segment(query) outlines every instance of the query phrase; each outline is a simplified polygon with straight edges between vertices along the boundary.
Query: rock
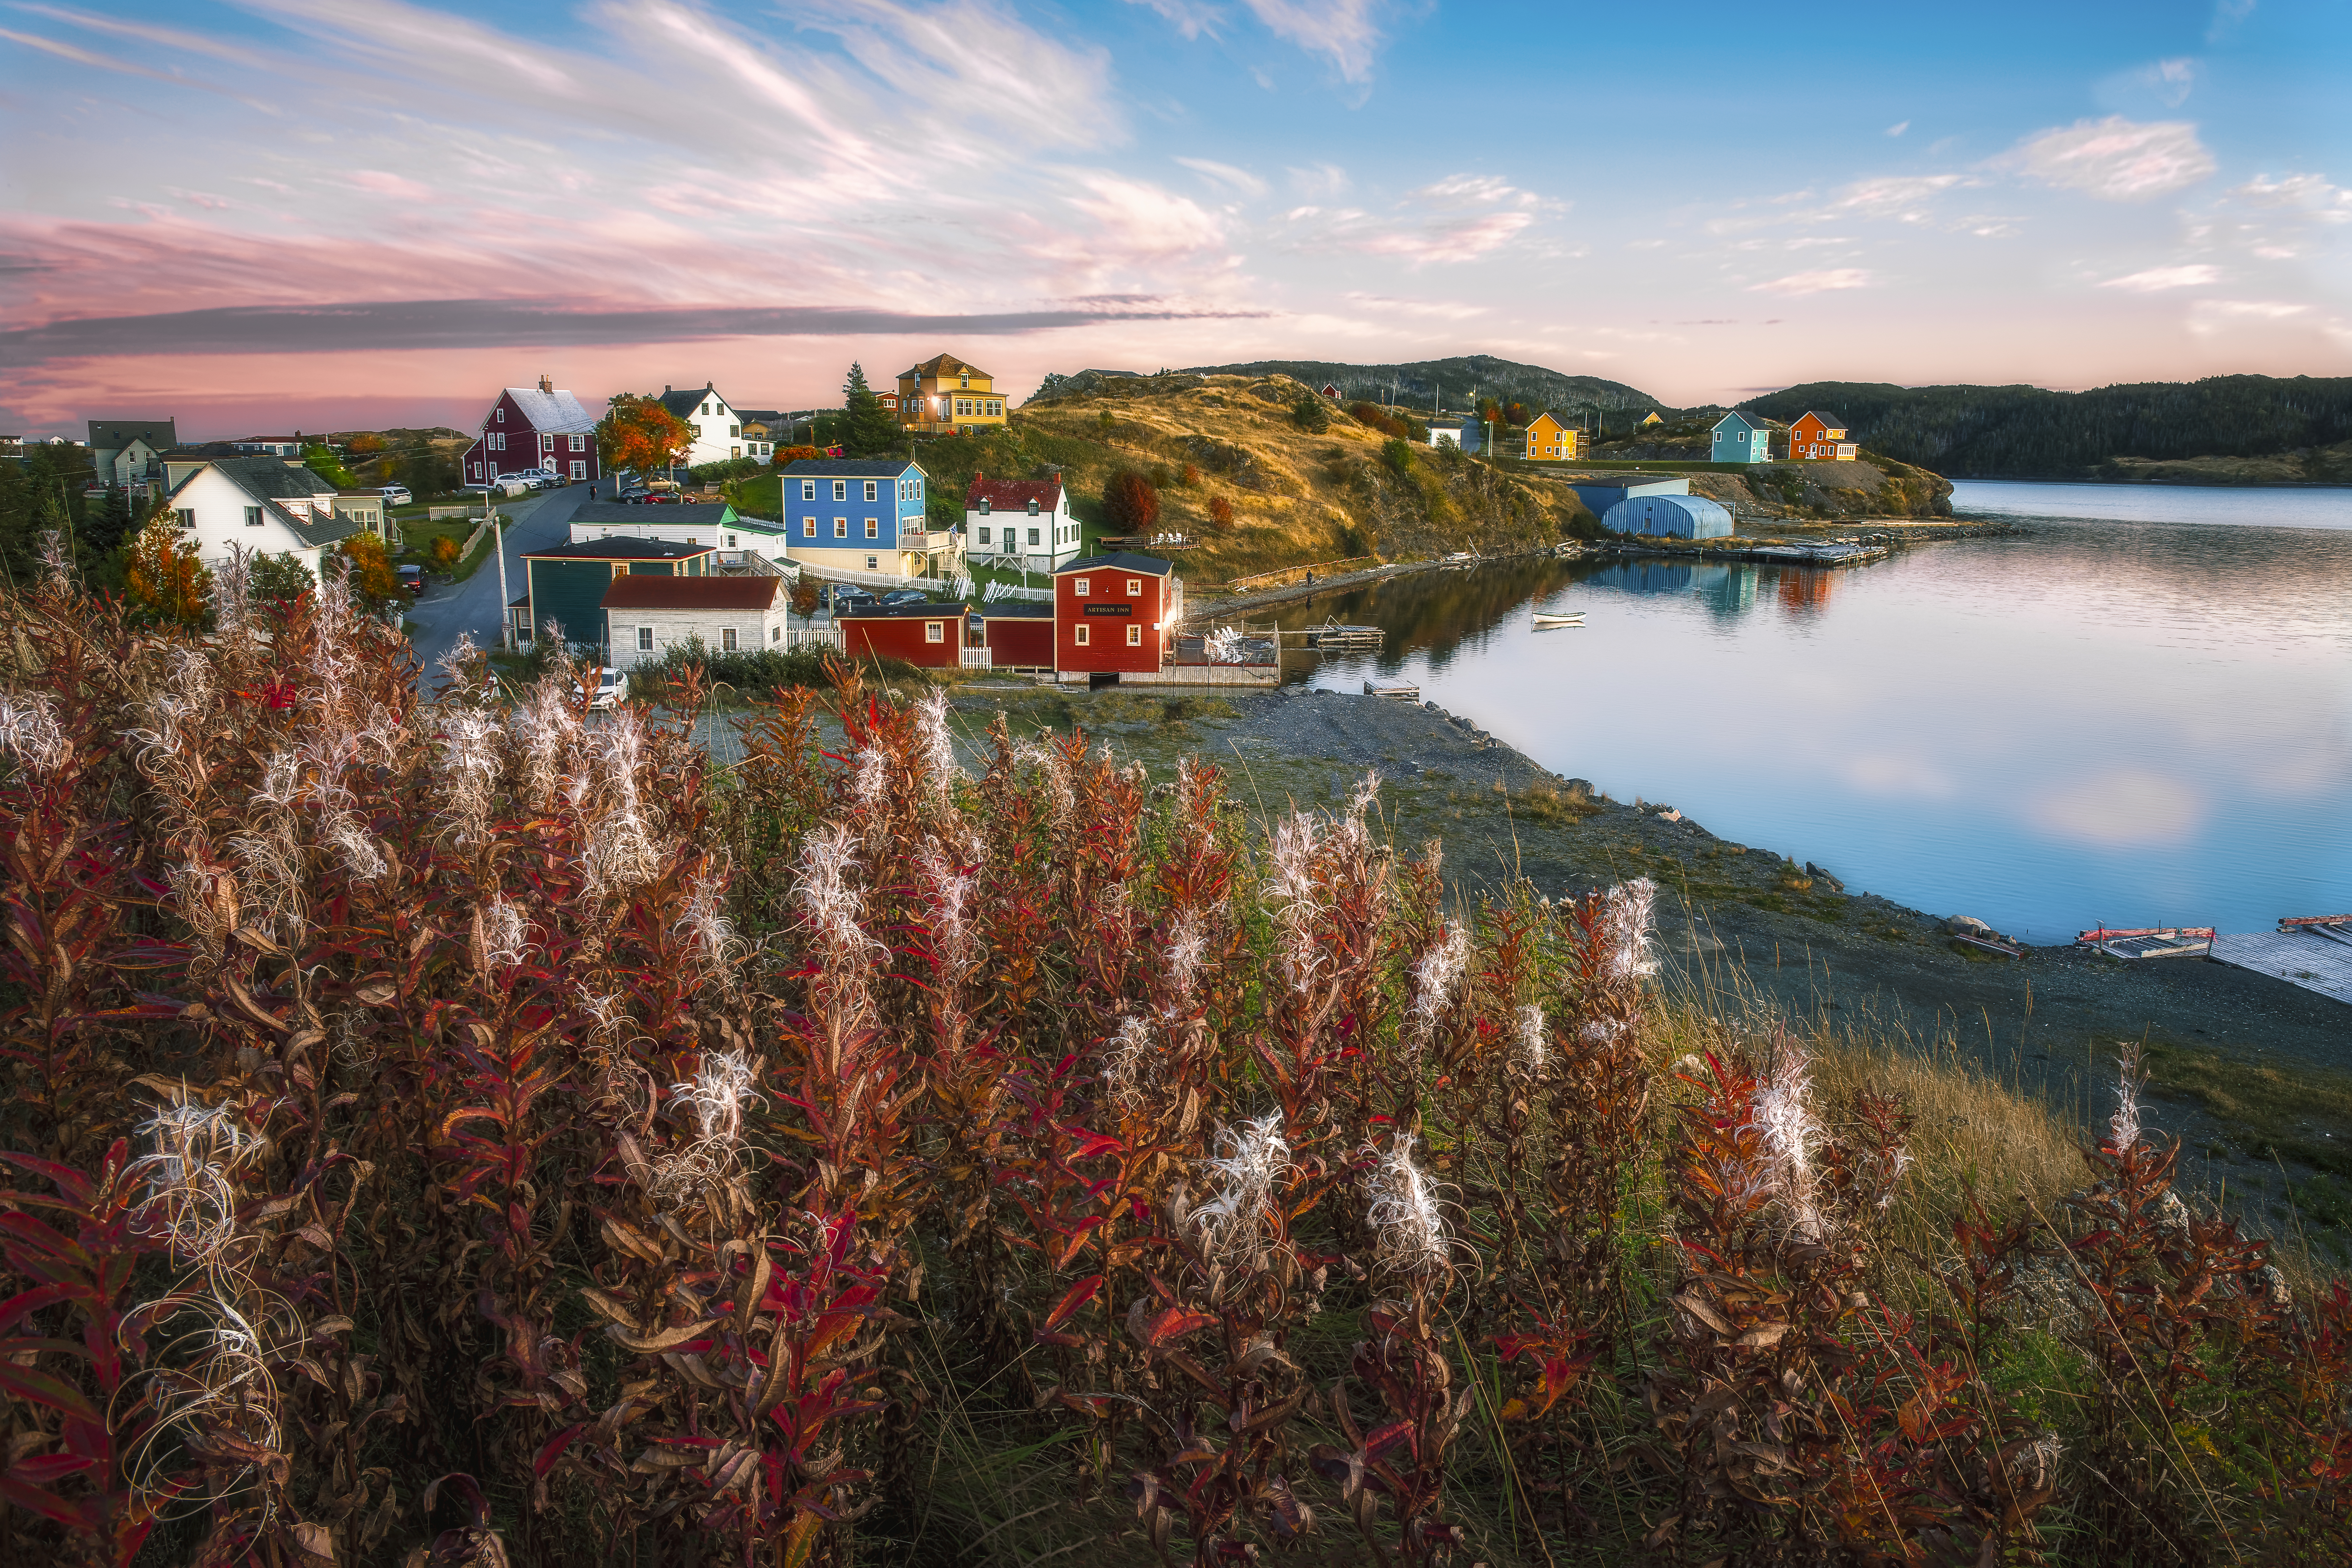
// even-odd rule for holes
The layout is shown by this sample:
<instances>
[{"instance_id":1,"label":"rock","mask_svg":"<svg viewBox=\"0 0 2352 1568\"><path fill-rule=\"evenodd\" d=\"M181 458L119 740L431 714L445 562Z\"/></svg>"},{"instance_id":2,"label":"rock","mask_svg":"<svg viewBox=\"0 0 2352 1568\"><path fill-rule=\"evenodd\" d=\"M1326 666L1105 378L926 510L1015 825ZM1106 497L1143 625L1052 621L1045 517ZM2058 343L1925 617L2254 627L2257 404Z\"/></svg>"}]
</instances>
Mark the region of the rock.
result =
<instances>
[{"instance_id":1,"label":"rock","mask_svg":"<svg viewBox=\"0 0 2352 1568\"><path fill-rule=\"evenodd\" d=\"M1990 937L1995 934L1992 929L1986 923L1972 917L1963 916L1952 916L1945 923L1946 931L1952 934Z\"/></svg>"},{"instance_id":2,"label":"rock","mask_svg":"<svg viewBox=\"0 0 2352 1568\"><path fill-rule=\"evenodd\" d=\"M1818 881L1825 882L1832 889L1843 893L1845 888L1842 880L1827 870L1811 862L1806 862L1805 868L1807 874Z\"/></svg>"},{"instance_id":3,"label":"rock","mask_svg":"<svg viewBox=\"0 0 2352 1568\"><path fill-rule=\"evenodd\" d=\"M1571 796L1589 798L1594 795L1594 789L1590 781L1580 778L1569 778L1564 783L1564 787Z\"/></svg>"},{"instance_id":4,"label":"rock","mask_svg":"<svg viewBox=\"0 0 2352 1568\"><path fill-rule=\"evenodd\" d=\"M1684 821L1683 816L1677 808L1664 807L1656 814L1660 820L1677 823Z\"/></svg>"}]
</instances>

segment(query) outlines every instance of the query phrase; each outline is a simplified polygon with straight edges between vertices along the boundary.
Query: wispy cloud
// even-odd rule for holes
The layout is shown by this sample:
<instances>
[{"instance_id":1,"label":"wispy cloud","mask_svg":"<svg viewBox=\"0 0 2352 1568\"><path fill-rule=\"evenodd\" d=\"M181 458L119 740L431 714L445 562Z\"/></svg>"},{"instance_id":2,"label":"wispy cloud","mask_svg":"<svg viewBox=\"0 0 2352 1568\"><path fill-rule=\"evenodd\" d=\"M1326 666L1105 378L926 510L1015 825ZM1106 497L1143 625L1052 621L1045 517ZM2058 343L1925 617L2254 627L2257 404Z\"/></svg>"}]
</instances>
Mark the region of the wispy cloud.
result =
<instances>
[{"instance_id":1,"label":"wispy cloud","mask_svg":"<svg viewBox=\"0 0 2352 1568\"><path fill-rule=\"evenodd\" d=\"M1368 80L1383 33L1377 17L1384 8L1381 0L1242 0L1255 17L1273 33L1308 52L1327 56L1343 80L1358 84Z\"/></svg>"},{"instance_id":2,"label":"wispy cloud","mask_svg":"<svg viewBox=\"0 0 2352 1568\"><path fill-rule=\"evenodd\" d=\"M1129 4L1144 5L1164 18L1188 40L1206 36L1216 37L1226 16L1221 7L1196 0L1126 0Z\"/></svg>"},{"instance_id":3,"label":"wispy cloud","mask_svg":"<svg viewBox=\"0 0 2352 1568\"><path fill-rule=\"evenodd\" d=\"M1871 287L1876 281L1873 273L1864 268L1835 268L1800 272L1751 286L1751 291L1797 296Z\"/></svg>"},{"instance_id":4,"label":"wispy cloud","mask_svg":"<svg viewBox=\"0 0 2352 1568\"><path fill-rule=\"evenodd\" d=\"M2209 43L2222 43L2234 34L2240 25L2257 9L2257 0L2217 0L2206 37Z\"/></svg>"},{"instance_id":5,"label":"wispy cloud","mask_svg":"<svg viewBox=\"0 0 2352 1568\"><path fill-rule=\"evenodd\" d=\"M2182 288L2210 285L2221 280L2221 268L2208 264L2191 264L2152 268L2104 281L2099 287L2150 293Z\"/></svg>"},{"instance_id":6,"label":"wispy cloud","mask_svg":"<svg viewBox=\"0 0 2352 1568\"><path fill-rule=\"evenodd\" d=\"M1211 160L1179 155L1172 161L1193 171L1219 185L1243 195L1256 196L1265 196L1269 188L1265 181L1244 169Z\"/></svg>"},{"instance_id":7,"label":"wispy cloud","mask_svg":"<svg viewBox=\"0 0 2352 1568\"><path fill-rule=\"evenodd\" d=\"M1357 208L1333 209L1313 205L1294 208L1284 216L1291 247L1336 247L1369 255L1399 258L1416 268L1429 264L1465 262L1481 258L1510 244L1532 225L1547 204L1539 197L1493 175L1454 174L1412 191L1385 215Z\"/></svg>"},{"instance_id":8,"label":"wispy cloud","mask_svg":"<svg viewBox=\"0 0 2352 1568\"><path fill-rule=\"evenodd\" d=\"M2180 189L2210 176L2218 167L2212 154L2200 141L2195 124L2184 121L2136 122L2116 115L2039 132L2025 139L1997 163L2050 185L2082 191L2102 201L2140 201Z\"/></svg>"}]
</instances>

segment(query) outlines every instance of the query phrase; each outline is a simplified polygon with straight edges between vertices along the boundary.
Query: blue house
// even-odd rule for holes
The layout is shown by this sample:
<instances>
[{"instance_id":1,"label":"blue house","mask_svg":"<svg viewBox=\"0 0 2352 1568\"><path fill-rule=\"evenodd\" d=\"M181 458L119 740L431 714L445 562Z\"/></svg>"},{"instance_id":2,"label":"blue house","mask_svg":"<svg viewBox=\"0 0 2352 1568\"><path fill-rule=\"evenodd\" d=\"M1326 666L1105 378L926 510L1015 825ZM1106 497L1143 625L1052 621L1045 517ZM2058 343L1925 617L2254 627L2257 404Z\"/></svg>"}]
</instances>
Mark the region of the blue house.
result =
<instances>
[{"instance_id":1,"label":"blue house","mask_svg":"<svg viewBox=\"0 0 2352 1568\"><path fill-rule=\"evenodd\" d=\"M907 459L819 459L798 460L782 471L782 487L785 543L792 560L824 569L906 577L943 575L959 568L962 552L961 534L957 529L929 529L926 517L927 477L919 466Z\"/></svg>"},{"instance_id":2,"label":"blue house","mask_svg":"<svg viewBox=\"0 0 2352 1568\"><path fill-rule=\"evenodd\" d=\"M1603 527L1621 535L1682 538L1694 540L1729 537L1735 531L1730 514L1721 504L1704 497L1668 494L1629 497L1613 504L1601 519Z\"/></svg>"},{"instance_id":3,"label":"blue house","mask_svg":"<svg viewBox=\"0 0 2352 1568\"><path fill-rule=\"evenodd\" d=\"M1712 428L1710 460L1717 462L1754 463L1770 461L1772 426L1759 416L1735 410L1722 417Z\"/></svg>"}]
</instances>

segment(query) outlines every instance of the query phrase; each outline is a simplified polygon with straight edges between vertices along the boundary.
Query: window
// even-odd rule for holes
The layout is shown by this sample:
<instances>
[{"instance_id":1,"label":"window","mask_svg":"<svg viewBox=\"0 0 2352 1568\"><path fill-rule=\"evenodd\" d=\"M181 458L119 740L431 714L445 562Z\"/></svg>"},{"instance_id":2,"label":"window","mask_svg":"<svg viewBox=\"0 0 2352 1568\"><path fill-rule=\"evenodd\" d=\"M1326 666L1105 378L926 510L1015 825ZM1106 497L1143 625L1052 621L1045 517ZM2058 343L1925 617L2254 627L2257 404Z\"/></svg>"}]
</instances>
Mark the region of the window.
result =
<instances>
[{"instance_id":1,"label":"window","mask_svg":"<svg viewBox=\"0 0 2352 1568\"><path fill-rule=\"evenodd\" d=\"M1027 501L1027 511L1029 515L1035 516L1039 514L1039 503L1034 497Z\"/></svg>"},{"instance_id":2,"label":"window","mask_svg":"<svg viewBox=\"0 0 2352 1568\"><path fill-rule=\"evenodd\" d=\"M730 425L730 437L740 437L742 434L742 429L740 424Z\"/></svg>"},{"instance_id":3,"label":"window","mask_svg":"<svg viewBox=\"0 0 2352 1568\"><path fill-rule=\"evenodd\" d=\"M250 527L259 527L263 521L263 509L259 506L247 506L243 509L245 525Z\"/></svg>"},{"instance_id":4,"label":"window","mask_svg":"<svg viewBox=\"0 0 2352 1568\"><path fill-rule=\"evenodd\" d=\"M651 652L654 647L654 629L650 626L638 626L636 630L636 647L640 652Z\"/></svg>"},{"instance_id":5,"label":"window","mask_svg":"<svg viewBox=\"0 0 2352 1568\"><path fill-rule=\"evenodd\" d=\"M983 497L981 501L979 510L982 516L990 515L992 510L992 504L990 498Z\"/></svg>"},{"instance_id":6,"label":"window","mask_svg":"<svg viewBox=\"0 0 2352 1568\"><path fill-rule=\"evenodd\" d=\"M782 627L778 626L771 626L771 643L781 641Z\"/></svg>"},{"instance_id":7,"label":"window","mask_svg":"<svg viewBox=\"0 0 2352 1568\"><path fill-rule=\"evenodd\" d=\"M865 537L869 540L878 539L878 522L877 519L870 517L865 520Z\"/></svg>"},{"instance_id":8,"label":"window","mask_svg":"<svg viewBox=\"0 0 2352 1568\"><path fill-rule=\"evenodd\" d=\"M808 516L803 518L803 538L815 538L816 531L816 519L813 516Z\"/></svg>"},{"instance_id":9,"label":"window","mask_svg":"<svg viewBox=\"0 0 2352 1568\"><path fill-rule=\"evenodd\" d=\"M1130 577L1126 580L1126 595L1131 598L1139 595L1142 590L1141 579Z\"/></svg>"},{"instance_id":10,"label":"window","mask_svg":"<svg viewBox=\"0 0 2352 1568\"><path fill-rule=\"evenodd\" d=\"M1040 530L1032 528L1027 531L1027 542L1032 546L1036 546L1040 542Z\"/></svg>"},{"instance_id":11,"label":"window","mask_svg":"<svg viewBox=\"0 0 2352 1568\"><path fill-rule=\"evenodd\" d=\"M971 374L967 372L960 375L959 387L964 389L969 389L971 383Z\"/></svg>"},{"instance_id":12,"label":"window","mask_svg":"<svg viewBox=\"0 0 2352 1568\"><path fill-rule=\"evenodd\" d=\"M179 509L174 512L179 525L184 530L194 530L195 526L195 515L193 509Z\"/></svg>"},{"instance_id":13,"label":"window","mask_svg":"<svg viewBox=\"0 0 2352 1568\"><path fill-rule=\"evenodd\" d=\"M985 546L991 542L991 530L987 525L982 525L978 531L979 542Z\"/></svg>"},{"instance_id":14,"label":"window","mask_svg":"<svg viewBox=\"0 0 2352 1568\"><path fill-rule=\"evenodd\" d=\"M837 517L833 520L834 525L834 537L837 539L845 539L848 536L847 531L847 518Z\"/></svg>"},{"instance_id":15,"label":"window","mask_svg":"<svg viewBox=\"0 0 2352 1568\"><path fill-rule=\"evenodd\" d=\"M1074 580L1074 594L1077 596L1090 596L1090 579L1084 577L1078 577Z\"/></svg>"},{"instance_id":16,"label":"window","mask_svg":"<svg viewBox=\"0 0 2352 1568\"><path fill-rule=\"evenodd\" d=\"M1074 629L1074 642L1076 646L1082 647L1089 646L1090 637L1090 626L1080 623Z\"/></svg>"},{"instance_id":17,"label":"window","mask_svg":"<svg viewBox=\"0 0 2352 1568\"><path fill-rule=\"evenodd\" d=\"M847 489L846 479L836 479L833 481L832 493L832 500L840 500L847 499Z\"/></svg>"},{"instance_id":18,"label":"window","mask_svg":"<svg viewBox=\"0 0 2352 1568\"><path fill-rule=\"evenodd\" d=\"M866 569L869 571L878 570L878 556L870 554L865 557Z\"/></svg>"},{"instance_id":19,"label":"window","mask_svg":"<svg viewBox=\"0 0 2352 1568\"><path fill-rule=\"evenodd\" d=\"M587 466L584 460L575 459L570 462L570 478L574 481L585 480Z\"/></svg>"},{"instance_id":20,"label":"window","mask_svg":"<svg viewBox=\"0 0 2352 1568\"><path fill-rule=\"evenodd\" d=\"M504 419L504 409L502 405L495 409L495 421L502 424Z\"/></svg>"},{"instance_id":21,"label":"window","mask_svg":"<svg viewBox=\"0 0 2352 1568\"><path fill-rule=\"evenodd\" d=\"M870 502L878 500L878 480L869 479L865 481L863 490L863 499Z\"/></svg>"},{"instance_id":22,"label":"window","mask_svg":"<svg viewBox=\"0 0 2352 1568\"><path fill-rule=\"evenodd\" d=\"M700 405L699 412L706 416L710 413L710 405L707 400Z\"/></svg>"},{"instance_id":23,"label":"window","mask_svg":"<svg viewBox=\"0 0 2352 1568\"><path fill-rule=\"evenodd\" d=\"M742 457L742 450L740 445L730 446L730 458Z\"/></svg>"},{"instance_id":24,"label":"window","mask_svg":"<svg viewBox=\"0 0 2352 1568\"><path fill-rule=\"evenodd\" d=\"M926 642L935 644L944 642L943 623L940 621L926 621L925 626Z\"/></svg>"},{"instance_id":25,"label":"window","mask_svg":"<svg viewBox=\"0 0 2352 1568\"><path fill-rule=\"evenodd\" d=\"M738 652L738 642L737 628L731 626L721 629L722 652Z\"/></svg>"},{"instance_id":26,"label":"window","mask_svg":"<svg viewBox=\"0 0 2352 1568\"><path fill-rule=\"evenodd\" d=\"M541 437L541 451L545 452L552 452L554 448L554 439L552 435L542 433Z\"/></svg>"},{"instance_id":27,"label":"window","mask_svg":"<svg viewBox=\"0 0 2352 1568\"><path fill-rule=\"evenodd\" d=\"M1142 642L1142 626L1139 624L1130 624L1127 628L1127 642L1129 647L1140 647Z\"/></svg>"},{"instance_id":28,"label":"window","mask_svg":"<svg viewBox=\"0 0 2352 1568\"><path fill-rule=\"evenodd\" d=\"M815 481L812 479L804 479L802 483L802 500L813 500L816 499L815 493L816 488Z\"/></svg>"},{"instance_id":29,"label":"window","mask_svg":"<svg viewBox=\"0 0 2352 1568\"><path fill-rule=\"evenodd\" d=\"M573 434L569 437L569 450L575 452L583 452L586 448L586 437L582 434Z\"/></svg>"}]
</instances>

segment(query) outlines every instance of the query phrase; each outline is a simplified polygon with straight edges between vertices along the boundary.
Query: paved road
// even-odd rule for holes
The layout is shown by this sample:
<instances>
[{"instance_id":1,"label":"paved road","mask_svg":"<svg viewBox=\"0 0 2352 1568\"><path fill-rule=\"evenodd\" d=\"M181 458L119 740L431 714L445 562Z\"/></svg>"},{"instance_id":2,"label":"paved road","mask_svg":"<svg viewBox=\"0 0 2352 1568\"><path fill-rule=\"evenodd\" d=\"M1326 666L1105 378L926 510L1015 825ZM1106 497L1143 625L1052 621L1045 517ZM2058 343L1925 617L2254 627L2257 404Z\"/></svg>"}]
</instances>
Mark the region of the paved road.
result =
<instances>
[{"instance_id":1,"label":"paved road","mask_svg":"<svg viewBox=\"0 0 2352 1568\"><path fill-rule=\"evenodd\" d=\"M428 691L442 679L437 661L454 648L460 633L471 633L477 647L496 647L502 610L497 562L486 560L471 577L460 583L437 584L422 596L408 613L416 626L412 638L424 670L420 685ZM521 595L525 585L520 559L521 552L563 542L569 538L569 522L577 507L590 500L588 484L577 484L499 502L497 510L507 519L504 538L509 598ZM609 494L609 486L599 485L600 497Z\"/></svg>"}]
</instances>

